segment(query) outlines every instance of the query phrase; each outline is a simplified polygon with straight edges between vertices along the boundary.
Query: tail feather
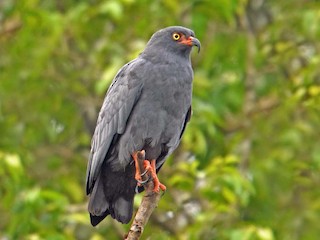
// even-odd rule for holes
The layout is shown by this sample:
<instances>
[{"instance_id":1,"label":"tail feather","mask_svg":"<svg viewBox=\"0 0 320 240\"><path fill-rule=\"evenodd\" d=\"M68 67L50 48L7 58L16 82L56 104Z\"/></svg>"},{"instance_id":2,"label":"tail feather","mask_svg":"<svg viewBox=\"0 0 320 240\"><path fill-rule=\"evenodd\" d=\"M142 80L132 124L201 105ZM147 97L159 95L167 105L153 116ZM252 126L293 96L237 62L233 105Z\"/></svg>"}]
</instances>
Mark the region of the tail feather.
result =
<instances>
[{"instance_id":1,"label":"tail feather","mask_svg":"<svg viewBox=\"0 0 320 240\"><path fill-rule=\"evenodd\" d=\"M88 210L90 214L91 225L95 226L101 222L104 218L110 214L113 218L120 222L125 224L130 222L132 217L133 209L133 204L134 194L127 195L119 193L117 195L113 195L112 199L107 198L105 192L105 186L103 182L107 180L102 178L106 176L99 175L95 183L91 195L90 193L90 198L88 206ZM109 188L109 193L111 190Z\"/></svg>"},{"instance_id":2,"label":"tail feather","mask_svg":"<svg viewBox=\"0 0 320 240\"><path fill-rule=\"evenodd\" d=\"M99 216L103 215L107 211L109 207L109 203L106 198L103 189L103 185L101 179L101 177L99 176L96 181L93 189L91 195L90 193L90 198L89 202L88 209L91 214L95 216Z\"/></svg>"},{"instance_id":3,"label":"tail feather","mask_svg":"<svg viewBox=\"0 0 320 240\"><path fill-rule=\"evenodd\" d=\"M109 212L108 211L103 214L104 215L99 216L95 216L90 213L90 219L92 226L96 226L98 224L108 215L109 215Z\"/></svg>"},{"instance_id":4,"label":"tail feather","mask_svg":"<svg viewBox=\"0 0 320 240\"><path fill-rule=\"evenodd\" d=\"M133 209L133 198L130 202L130 200L126 200L122 197L119 197L116 201L111 204L113 206L104 211L97 214L97 212L93 214L93 213L90 212L90 217L91 223L94 227L95 226L101 222L104 218L110 214L113 218L122 223L125 224L129 223L132 217ZM107 201L105 205L110 205Z\"/></svg>"},{"instance_id":5,"label":"tail feather","mask_svg":"<svg viewBox=\"0 0 320 240\"><path fill-rule=\"evenodd\" d=\"M113 218L122 223L125 224L129 223L132 217L133 209L133 199L128 200L121 196L119 198L114 201L112 205L113 205L111 209L110 208L110 213Z\"/></svg>"}]
</instances>

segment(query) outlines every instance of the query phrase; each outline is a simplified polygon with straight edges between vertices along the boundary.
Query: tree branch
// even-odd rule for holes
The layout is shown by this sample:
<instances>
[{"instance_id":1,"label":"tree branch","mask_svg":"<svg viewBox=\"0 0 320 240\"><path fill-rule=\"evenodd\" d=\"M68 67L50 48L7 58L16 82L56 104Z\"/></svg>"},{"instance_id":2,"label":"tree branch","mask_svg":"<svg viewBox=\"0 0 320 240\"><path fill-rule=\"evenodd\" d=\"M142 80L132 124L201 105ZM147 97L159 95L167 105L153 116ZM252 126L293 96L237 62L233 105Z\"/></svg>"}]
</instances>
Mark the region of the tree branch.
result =
<instances>
[{"instance_id":1,"label":"tree branch","mask_svg":"<svg viewBox=\"0 0 320 240\"><path fill-rule=\"evenodd\" d=\"M125 240L136 240L140 239L140 238L149 219L149 218L156 207L161 197L161 192L157 192L159 193L153 191L154 185L153 181L148 181L144 186L145 190L145 194L142 200L138 210L135 216L131 226L128 234ZM140 172L144 172L145 170L143 164L143 163L145 159L145 151L140 151L142 152L138 152L138 162L139 164ZM143 176L142 177L143 182L149 178L150 178L149 173L148 173Z\"/></svg>"}]
</instances>

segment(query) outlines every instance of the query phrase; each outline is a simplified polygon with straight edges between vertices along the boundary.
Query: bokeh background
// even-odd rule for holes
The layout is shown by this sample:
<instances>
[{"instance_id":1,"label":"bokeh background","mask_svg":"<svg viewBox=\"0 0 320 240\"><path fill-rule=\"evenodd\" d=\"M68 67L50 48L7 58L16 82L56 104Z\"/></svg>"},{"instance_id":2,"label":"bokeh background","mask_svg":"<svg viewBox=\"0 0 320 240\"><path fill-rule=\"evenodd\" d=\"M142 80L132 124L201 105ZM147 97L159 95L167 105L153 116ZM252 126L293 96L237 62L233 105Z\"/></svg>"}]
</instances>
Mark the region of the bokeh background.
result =
<instances>
[{"instance_id":1,"label":"bokeh background","mask_svg":"<svg viewBox=\"0 0 320 240\"><path fill-rule=\"evenodd\" d=\"M168 189L145 229L143 239L161 239L299 240L319 240L320 228L320 60L320 2L309 0L191 0L185 1L171 0L0 0L0 240L23 239L31 240L46 239L121 239L130 226L122 225L108 218L97 228L91 227L86 209L87 198L84 190L86 166L92 132L107 88L118 69L141 52L154 31L170 25L182 25L193 29L202 43L202 51L198 55L194 49L192 60L195 71L193 109L193 115L180 146L161 169L160 178ZM136 208L142 198L140 194L136 199Z\"/></svg>"}]
</instances>

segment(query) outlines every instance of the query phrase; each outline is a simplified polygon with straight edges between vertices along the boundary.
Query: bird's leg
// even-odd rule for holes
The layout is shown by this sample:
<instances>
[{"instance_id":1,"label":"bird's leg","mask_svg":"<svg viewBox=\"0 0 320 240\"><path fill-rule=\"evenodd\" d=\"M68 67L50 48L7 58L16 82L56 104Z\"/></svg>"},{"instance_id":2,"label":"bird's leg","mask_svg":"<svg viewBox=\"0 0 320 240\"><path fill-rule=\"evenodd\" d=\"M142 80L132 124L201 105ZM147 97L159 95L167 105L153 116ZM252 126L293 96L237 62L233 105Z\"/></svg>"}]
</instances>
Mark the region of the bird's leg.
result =
<instances>
[{"instance_id":1,"label":"bird's leg","mask_svg":"<svg viewBox=\"0 0 320 240\"><path fill-rule=\"evenodd\" d=\"M149 179L146 179L144 182L142 179L143 176L148 172L151 167L150 163L149 161L144 159L144 155L145 153L143 149L140 153L139 151L133 153L132 156L133 159L135 163L136 172L135 173L135 179L137 180L139 187L142 184L146 183ZM140 161L138 154L142 154L143 155L143 159L140 160L143 160L143 166L145 170L142 174L140 170L141 169L139 159Z\"/></svg>"},{"instance_id":2,"label":"bird's leg","mask_svg":"<svg viewBox=\"0 0 320 240\"><path fill-rule=\"evenodd\" d=\"M153 181L154 185L154 187L153 191L155 192L159 192L160 188L163 192L164 191L166 190L166 186L161 183L160 182L156 173L156 160L154 159L152 160L151 161L151 166L149 171L150 171Z\"/></svg>"},{"instance_id":3,"label":"bird's leg","mask_svg":"<svg viewBox=\"0 0 320 240\"><path fill-rule=\"evenodd\" d=\"M151 175L153 183L154 183L154 187L153 191L155 192L159 192L160 190L164 191L166 190L166 186L161 183L160 182L156 173L156 160L154 159L150 161L144 159L144 158L145 153L143 149L141 152L137 151L132 154L132 157L135 163L136 172L135 173L135 178L139 184L136 185L140 186L145 183L150 179L148 177L144 182L142 178L145 174L149 173ZM142 165L145 170L143 173L141 173ZM141 156L142 153L143 159Z\"/></svg>"}]
</instances>

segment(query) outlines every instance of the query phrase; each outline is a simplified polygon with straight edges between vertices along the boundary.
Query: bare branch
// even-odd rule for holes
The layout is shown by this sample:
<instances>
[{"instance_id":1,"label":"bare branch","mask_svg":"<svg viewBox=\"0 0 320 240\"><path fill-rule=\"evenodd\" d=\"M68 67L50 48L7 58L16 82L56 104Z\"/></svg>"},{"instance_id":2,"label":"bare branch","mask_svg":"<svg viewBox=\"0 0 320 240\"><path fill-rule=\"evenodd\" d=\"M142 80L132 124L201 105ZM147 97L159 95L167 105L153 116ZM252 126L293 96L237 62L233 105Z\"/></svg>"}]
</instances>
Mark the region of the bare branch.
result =
<instances>
[{"instance_id":1,"label":"bare branch","mask_svg":"<svg viewBox=\"0 0 320 240\"><path fill-rule=\"evenodd\" d=\"M153 191L154 185L153 181L148 181L144 186L145 190L145 194L138 210L133 221L128 234L125 239L126 240L136 240L140 239L140 238L149 219L149 218L156 207L161 197L161 192L155 192ZM140 172L144 172L145 170L143 164L144 159L145 161L145 151L140 151L142 152L138 152L138 160L140 171ZM141 180L145 180L150 177L147 173L142 177L143 179Z\"/></svg>"}]
</instances>

